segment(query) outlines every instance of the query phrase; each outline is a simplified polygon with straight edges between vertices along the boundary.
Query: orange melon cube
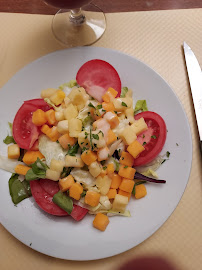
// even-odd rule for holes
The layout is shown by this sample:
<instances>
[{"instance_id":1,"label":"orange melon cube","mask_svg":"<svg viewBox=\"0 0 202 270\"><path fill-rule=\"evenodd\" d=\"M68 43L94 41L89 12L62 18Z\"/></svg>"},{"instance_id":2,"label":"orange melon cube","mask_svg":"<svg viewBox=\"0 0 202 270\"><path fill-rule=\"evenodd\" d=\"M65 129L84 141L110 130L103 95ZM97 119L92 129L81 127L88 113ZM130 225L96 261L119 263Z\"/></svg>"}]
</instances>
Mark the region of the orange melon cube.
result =
<instances>
[{"instance_id":1,"label":"orange melon cube","mask_svg":"<svg viewBox=\"0 0 202 270\"><path fill-rule=\"evenodd\" d=\"M85 196L85 203L93 207L97 206L99 203L100 198L100 194L97 192L88 190Z\"/></svg>"},{"instance_id":2,"label":"orange melon cube","mask_svg":"<svg viewBox=\"0 0 202 270\"><path fill-rule=\"evenodd\" d=\"M134 180L130 180L130 179L123 178L123 179L119 187L119 189L129 193L131 193L133 189L135 183Z\"/></svg>"},{"instance_id":3,"label":"orange melon cube","mask_svg":"<svg viewBox=\"0 0 202 270\"><path fill-rule=\"evenodd\" d=\"M69 133L67 133L65 134L60 137L59 138L58 140L60 144L64 149L68 149L69 145L72 146L76 143L76 139L72 137L69 136Z\"/></svg>"},{"instance_id":4,"label":"orange melon cube","mask_svg":"<svg viewBox=\"0 0 202 270\"><path fill-rule=\"evenodd\" d=\"M84 151L81 155L81 158L84 163L89 166L90 164L97 160L97 156L96 153L90 150L88 150Z\"/></svg>"},{"instance_id":5,"label":"orange melon cube","mask_svg":"<svg viewBox=\"0 0 202 270\"><path fill-rule=\"evenodd\" d=\"M105 102L109 102L117 96L118 92L114 89L110 87L102 97L103 101Z\"/></svg>"},{"instance_id":6,"label":"orange melon cube","mask_svg":"<svg viewBox=\"0 0 202 270\"><path fill-rule=\"evenodd\" d=\"M134 159L132 155L127 152L123 151L121 155L120 160L119 159L120 164L127 166L132 167L133 163L134 163Z\"/></svg>"},{"instance_id":7,"label":"orange melon cube","mask_svg":"<svg viewBox=\"0 0 202 270\"><path fill-rule=\"evenodd\" d=\"M111 179L112 179L110 188L113 189L118 189L120 185L122 180L121 176L116 173L113 173L111 177Z\"/></svg>"},{"instance_id":8,"label":"orange melon cube","mask_svg":"<svg viewBox=\"0 0 202 270\"><path fill-rule=\"evenodd\" d=\"M141 185L136 185L135 188L135 198L138 199L145 197L147 195L147 191L145 185L143 184L139 184Z\"/></svg>"},{"instance_id":9,"label":"orange melon cube","mask_svg":"<svg viewBox=\"0 0 202 270\"><path fill-rule=\"evenodd\" d=\"M129 201L131 197L131 193L123 191L124 190L119 189L118 194L124 196L128 197L128 201Z\"/></svg>"},{"instance_id":10,"label":"orange melon cube","mask_svg":"<svg viewBox=\"0 0 202 270\"><path fill-rule=\"evenodd\" d=\"M79 200L83 191L83 188L81 184L76 182L77 183L73 183L69 189L69 196L75 199L75 200Z\"/></svg>"},{"instance_id":11,"label":"orange melon cube","mask_svg":"<svg viewBox=\"0 0 202 270\"><path fill-rule=\"evenodd\" d=\"M117 193L117 190L116 189L112 189L110 188L106 196L108 196L109 199L114 199Z\"/></svg>"},{"instance_id":12,"label":"orange melon cube","mask_svg":"<svg viewBox=\"0 0 202 270\"><path fill-rule=\"evenodd\" d=\"M17 174L26 175L26 174L28 171L28 170L32 169L30 167L20 164L19 164L15 167L15 171Z\"/></svg>"},{"instance_id":13,"label":"orange melon cube","mask_svg":"<svg viewBox=\"0 0 202 270\"><path fill-rule=\"evenodd\" d=\"M47 137L49 137L50 140L54 142L55 142L59 139L60 135L60 133L58 131L56 126L53 126L53 127L49 129L46 133Z\"/></svg>"},{"instance_id":14,"label":"orange melon cube","mask_svg":"<svg viewBox=\"0 0 202 270\"><path fill-rule=\"evenodd\" d=\"M113 163L109 163L107 166L107 174L111 174L114 173L115 170L114 165Z\"/></svg>"},{"instance_id":15,"label":"orange melon cube","mask_svg":"<svg viewBox=\"0 0 202 270\"><path fill-rule=\"evenodd\" d=\"M140 144L136 139L134 142L130 144L127 148L127 151L135 158L142 152L146 149L141 145L143 144Z\"/></svg>"},{"instance_id":16,"label":"orange melon cube","mask_svg":"<svg viewBox=\"0 0 202 270\"><path fill-rule=\"evenodd\" d=\"M103 102L102 105L103 109L107 111L114 111L115 109L114 104L111 102Z\"/></svg>"},{"instance_id":17,"label":"orange melon cube","mask_svg":"<svg viewBox=\"0 0 202 270\"><path fill-rule=\"evenodd\" d=\"M121 165L119 169L119 170L118 174L122 177L129 179L134 179L135 174L136 170L134 168L122 165Z\"/></svg>"},{"instance_id":18,"label":"orange melon cube","mask_svg":"<svg viewBox=\"0 0 202 270\"><path fill-rule=\"evenodd\" d=\"M46 124L44 124L41 128L41 132L45 134L48 134L46 133L50 132L51 128Z\"/></svg>"},{"instance_id":19,"label":"orange melon cube","mask_svg":"<svg viewBox=\"0 0 202 270\"><path fill-rule=\"evenodd\" d=\"M41 159L45 157L40 153L42 152L38 151L32 151L30 150L28 151L24 154L23 161L25 164L29 165L33 163L37 160L37 158Z\"/></svg>"},{"instance_id":20,"label":"orange melon cube","mask_svg":"<svg viewBox=\"0 0 202 270\"><path fill-rule=\"evenodd\" d=\"M45 112L45 116L49 125L54 125L56 123L55 112L53 109L51 109Z\"/></svg>"},{"instance_id":21,"label":"orange melon cube","mask_svg":"<svg viewBox=\"0 0 202 270\"><path fill-rule=\"evenodd\" d=\"M59 180L59 186L61 191L64 192L70 189L71 186L75 183L74 180L73 176L72 175L68 175L68 176Z\"/></svg>"},{"instance_id":22,"label":"orange melon cube","mask_svg":"<svg viewBox=\"0 0 202 270\"><path fill-rule=\"evenodd\" d=\"M37 109L34 113L33 111L32 120L33 124L37 125L35 126L40 126L44 125L47 121L46 116L44 111L40 109Z\"/></svg>"},{"instance_id":23,"label":"orange melon cube","mask_svg":"<svg viewBox=\"0 0 202 270\"><path fill-rule=\"evenodd\" d=\"M107 226L108 226L109 222L109 218L105 215L101 213L98 213L95 217L93 221L93 226L97 229L103 231L105 231Z\"/></svg>"},{"instance_id":24,"label":"orange melon cube","mask_svg":"<svg viewBox=\"0 0 202 270\"><path fill-rule=\"evenodd\" d=\"M117 137L115 133L110 129L109 128L107 139L107 145L109 145L113 143L113 142L117 140Z\"/></svg>"}]
</instances>

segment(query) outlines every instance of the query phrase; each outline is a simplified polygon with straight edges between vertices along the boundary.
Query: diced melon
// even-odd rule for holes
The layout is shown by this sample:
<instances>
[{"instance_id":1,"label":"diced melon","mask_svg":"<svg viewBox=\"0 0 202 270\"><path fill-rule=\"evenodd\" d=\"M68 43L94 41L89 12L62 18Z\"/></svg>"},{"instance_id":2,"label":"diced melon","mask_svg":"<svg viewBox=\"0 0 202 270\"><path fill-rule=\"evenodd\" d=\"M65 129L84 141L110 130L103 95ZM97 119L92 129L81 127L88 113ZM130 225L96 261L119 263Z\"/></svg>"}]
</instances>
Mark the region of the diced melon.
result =
<instances>
[{"instance_id":1,"label":"diced melon","mask_svg":"<svg viewBox=\"0 0 202 270\"><path fill-rule=\"evenodd\" d=\"M141 145L143 144L141 144L136 140L128 146L127 151L135 158L142 152L146 149Z\"/></svg>"}]
</instances>

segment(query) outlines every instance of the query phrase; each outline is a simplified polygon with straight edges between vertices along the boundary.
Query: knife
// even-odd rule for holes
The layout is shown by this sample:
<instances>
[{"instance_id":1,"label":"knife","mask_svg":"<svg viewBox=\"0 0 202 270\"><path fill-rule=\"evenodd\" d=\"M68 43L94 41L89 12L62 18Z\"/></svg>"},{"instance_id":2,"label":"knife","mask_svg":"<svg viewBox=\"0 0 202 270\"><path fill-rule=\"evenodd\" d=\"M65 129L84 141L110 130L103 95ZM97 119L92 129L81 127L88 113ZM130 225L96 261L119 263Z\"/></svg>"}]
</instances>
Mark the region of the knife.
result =
<instances>
[{"instance_id":1,"label":"knife","mask_svg":"<svg viewBox=\"0 0 202 270\"><path fill-rule=\"evenodd\" d=\"M199 134L200 144L201 154L202 152L202 72L200 66L196 57L191 49L187 44L185 41L183 45L184 50L185 60L188 74L189 80L192 96L194 107L197 125Z\"/></svg>"}]
</instances>

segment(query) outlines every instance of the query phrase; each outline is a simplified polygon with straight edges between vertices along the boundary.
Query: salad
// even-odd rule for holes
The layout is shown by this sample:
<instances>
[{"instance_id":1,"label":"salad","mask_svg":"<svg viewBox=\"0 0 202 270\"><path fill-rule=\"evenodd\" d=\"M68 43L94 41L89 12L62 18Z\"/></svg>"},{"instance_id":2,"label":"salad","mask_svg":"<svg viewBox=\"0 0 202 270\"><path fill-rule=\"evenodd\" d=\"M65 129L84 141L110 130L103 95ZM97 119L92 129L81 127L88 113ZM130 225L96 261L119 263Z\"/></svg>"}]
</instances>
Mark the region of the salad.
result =
<instances>
[{"instance_id":1,"label":"salad","mask_svg":"<svg viewBox=\"0 0 202 270\"><path fill-rule=\"evenodd\" d=\"M0 168L12 173L9 183L9 189L12 200L15 205L32 195L36 203L43 211L56 216L70 216L77 221L82 220L87 213L95 215L92 225L103 232L108 225L110 216L118 215L129 217L131 213L127 207L131 198L140 199L147 195L145 182L165 183L165 180L159 180L156 171L165 160L159 155L165 143L167 131L165 122L159 114L148 110L146 100L139 100L133 105L132 90L122 86L120 78L113 66L102 60L94 59L82 65L76 75L76 79L62 85L57 88L49 88L41 91L41 98L25 101L16 113L13 123L10 123L11 133L5 138L4 143L8 144L8 157L0 157Z\"/></svg>"}]
</instances>

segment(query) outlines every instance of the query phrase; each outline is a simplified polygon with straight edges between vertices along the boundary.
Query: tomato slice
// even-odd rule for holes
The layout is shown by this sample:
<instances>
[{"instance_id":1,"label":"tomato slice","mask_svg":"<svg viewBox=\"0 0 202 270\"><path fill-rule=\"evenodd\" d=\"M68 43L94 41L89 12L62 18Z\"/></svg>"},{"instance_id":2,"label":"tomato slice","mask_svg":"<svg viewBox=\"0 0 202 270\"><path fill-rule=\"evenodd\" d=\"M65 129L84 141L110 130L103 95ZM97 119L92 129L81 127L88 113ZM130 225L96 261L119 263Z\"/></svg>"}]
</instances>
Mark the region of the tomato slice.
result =
<instances>
[{"instance_id":1,"label":"tomato slice","mask_svg":"<svg viewBox=\"0 0 202 270\"><path fill-rule=\"evenodd\" d=\"M165 143L167 134L167 131L165 122L162 117L158 114L154 112L148 111L135 115L135 120L137 120L143 117L149 129L145 131L140 134L137 138L138 141L143 145L145 149L134 161L134 166L139 166L144 165L150 162L158 156L158 155L161 151Z\"/></svg>"},{"instance_id":2,"label":"tomato slice","mask_svg":"<svg viewBox=\"0 0 202 270\"><path fill-rule=\"evenodd\" d=\"M34 106L29 104L23 104L18 111L14 119L13 124L13 135L14 139L21 149L30 149L38 138L39 134L39 130L38 129L32 122L32 113L38 109Z\"/></svg>"},{"instance_id":3,"label":"tomato slice","mask_svg":"<svg viewBox=\"0 0 202 270\"><path fill-rule=\"evenodd\" d=\"M62 209L52 201L54 194L55 194L60 190L59 187L58 182L53 181L48 179L39 179L41 180L36 180L30 181L30 185L32 194L36 202L41 209L50 214L58 216L67 216L68 214L67 212ZM87 214L88 210L79 206L75 205L74 204L71 214L70 214L74 220L79 221L84 218L85 215Z\"/></svg>"},{"instance_id":4,"label":"tomato slice","mask_svg":"<svg viewBox=\"0 0 202 270\"><path fill-rule=\"evenodd\" d=\"M42 99L34 99L30 100L24 101L25 104L33 105L37 107L37 109L42 109L40 110L46 111L50 109L50 106Z\"/></svg>"},{"instance_id":5,"label":"tomato slice","mask_svg":"<svg viewBox=\"0 0 202 270\"><path fill-rule=\"evenodd\" d=\"M80 86L84 87L87 93L100 102L102 102L102 97L109 87L110 87L114 88L118 93L117 97L118 96L120 96L121 90L121 81L119 76L117 72L112 65L105 61L97 59L94 59L89 61L82 65L77 73L76 78L77 82Z\"/></svg>"},{"instance_id":6,"label":"tomato slice","mask_svg":"<svg viewBox=\"0 0 202 270\"><path fill-rule=\"evenodd\" d=\"M39 134L39 129L32 122L32 113L38 109L42 109L42 110L46 111L51 108L50 107L43 99L34 99L26 101L25 101L23 105L20 108L15 116L13 123L13 135L14 139L21 149L30 149L35 143L38 138Z\"/></svg>"},{"instance_id":7,"label":"tomato slice","mask_svg":"<svg viewBox=\"0 0 202 270\"><path fill-rule=\"evenodd\" d=\"M30 186L32 194L36 202L41 209L50 214L58 216L66 216L69 214L68 213L55 204L52 200L53 199L53 195L59 191L58 183L51 180L45 179L39 179L41 180L36 180L30 181Z\"/></svg>"}]
</instances>

